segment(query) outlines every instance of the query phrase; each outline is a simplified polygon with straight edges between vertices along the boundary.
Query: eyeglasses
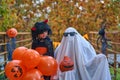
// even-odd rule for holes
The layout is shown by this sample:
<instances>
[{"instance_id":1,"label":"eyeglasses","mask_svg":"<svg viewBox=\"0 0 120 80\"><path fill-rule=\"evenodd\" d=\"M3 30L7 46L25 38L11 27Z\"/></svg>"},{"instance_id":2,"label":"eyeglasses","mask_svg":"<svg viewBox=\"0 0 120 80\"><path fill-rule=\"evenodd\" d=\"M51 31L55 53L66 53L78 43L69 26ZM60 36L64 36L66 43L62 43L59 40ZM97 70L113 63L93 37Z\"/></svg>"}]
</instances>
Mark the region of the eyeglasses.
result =
<instances>
[{"instance_id":1,"label":"eyeglasses","mask_svg":"<svg viewBox=\"0 0 120 80\"><path fill-rule=\"evenodd\" d=\"M69 33L70 36L73 36L78 33L74 32L67 32L62 34L64 35L62 36L67 37Z\"/></svg>"}]
</instances>

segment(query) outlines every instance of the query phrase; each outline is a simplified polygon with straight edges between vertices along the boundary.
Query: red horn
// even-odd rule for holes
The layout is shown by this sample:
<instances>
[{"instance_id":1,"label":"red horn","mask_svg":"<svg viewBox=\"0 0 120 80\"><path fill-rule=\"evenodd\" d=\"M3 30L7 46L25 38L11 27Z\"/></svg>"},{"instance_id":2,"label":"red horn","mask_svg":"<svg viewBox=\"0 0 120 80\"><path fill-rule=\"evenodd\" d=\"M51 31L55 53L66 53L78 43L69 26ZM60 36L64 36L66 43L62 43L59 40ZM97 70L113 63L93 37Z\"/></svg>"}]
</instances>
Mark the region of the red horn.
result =
<instances>
[{"instance_id":1,"label":"red horn","mask_svg":"<svg viewBox=\"0 0 120 80\"><path fill-rule=\"evenodd\" d=\"M43 22L46 23L48 22L48 19L47 19Z\"/></svg>"},{"instance_id":2,"label":"red horn","mask_svg":"<svg viewBox=\"0 0 120 80\"><path fill-rule=\"evenodd\" d=\"M30 29L33 31L35 31L37 29L34 27Z\"/></svg>"}]
</instances>

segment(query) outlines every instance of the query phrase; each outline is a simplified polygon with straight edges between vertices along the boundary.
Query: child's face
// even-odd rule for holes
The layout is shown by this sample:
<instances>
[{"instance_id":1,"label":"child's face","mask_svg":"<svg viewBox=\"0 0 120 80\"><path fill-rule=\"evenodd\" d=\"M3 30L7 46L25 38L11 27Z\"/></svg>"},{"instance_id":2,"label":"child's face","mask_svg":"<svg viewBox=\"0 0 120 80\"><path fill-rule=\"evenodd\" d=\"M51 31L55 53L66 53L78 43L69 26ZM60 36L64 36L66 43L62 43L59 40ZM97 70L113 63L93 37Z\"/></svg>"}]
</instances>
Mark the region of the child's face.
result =
<instances>
[{"instance_id":1,"label":"child's face","mask_svg":"<svg viewBox=\"0 0 120 80\"><path fill-rule=\"evenodd\" d=\"M43 33L38 35L38 37L43 39L47 37L48 35L48 31L47 31L43 32Z\"/></svg>"}]
</instances>

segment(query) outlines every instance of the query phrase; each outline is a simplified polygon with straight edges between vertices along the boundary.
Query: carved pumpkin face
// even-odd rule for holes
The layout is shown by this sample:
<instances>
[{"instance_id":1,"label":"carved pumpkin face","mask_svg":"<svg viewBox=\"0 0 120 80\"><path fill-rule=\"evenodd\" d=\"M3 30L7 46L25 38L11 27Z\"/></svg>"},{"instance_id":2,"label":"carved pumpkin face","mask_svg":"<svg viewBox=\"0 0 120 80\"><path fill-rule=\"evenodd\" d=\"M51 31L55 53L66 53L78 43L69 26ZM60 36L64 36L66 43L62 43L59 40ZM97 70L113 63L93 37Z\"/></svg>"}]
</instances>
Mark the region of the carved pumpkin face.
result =
<instances>
[{"instance_id":1,"label":"carved pumpkin face","mask_svg":"<svg viewBox=\"0 0 120 80\"><path fill-rule=\"evenodd\" d=\"M11 80L17 80L21 79L25 72L25 68L23 66L21 61L19 60L13 60L9 62L5 67L5 73L7 77Z\"/></svg>"},{"instance_id":2,"label":"carved pumpkin face","mask_svg":"<svg viewBox=\"0 0 120 80\"><path fill-rule=\"evenodd\" d=\"M19 66L14 66L11 70L11 71L13 74L13 76L17 78L17 77L21 77L23 73L22 68Z\"/></svg>"},{"instance_id":3,"label":"carved pumpkin face","mask_svg":"<svg viewBox=\"0 0 120 80\"><path fill-rule=\"evenodd\" d=\"M45 47L38 47L34 49L41 55L45 54L46 52L47 54L47 48Z\"/></svg>"},{"instance_id":4,"label":"carved pumpkin face","mask_svg":"<svg viewBox=\"0 0 120 80\"><path fill-rule=\"evenodd\" d=\"M10 29L5 33L9 36L7 37L16 37L18 32L17 31L15 28L12 28Z\"/></svg>"},{"instance_id":5,"label":"carved pumpkin face","mask_svg":"<svg viewBox=\"0 0 120 80\"><path fill-rule=\"evenodd\" d=\"M62 62L61 60L60 67L61 72L72 70L73 70L74 64L72 60L67 56L65 56L63 60Z\"/></svg>"}]
</instances>

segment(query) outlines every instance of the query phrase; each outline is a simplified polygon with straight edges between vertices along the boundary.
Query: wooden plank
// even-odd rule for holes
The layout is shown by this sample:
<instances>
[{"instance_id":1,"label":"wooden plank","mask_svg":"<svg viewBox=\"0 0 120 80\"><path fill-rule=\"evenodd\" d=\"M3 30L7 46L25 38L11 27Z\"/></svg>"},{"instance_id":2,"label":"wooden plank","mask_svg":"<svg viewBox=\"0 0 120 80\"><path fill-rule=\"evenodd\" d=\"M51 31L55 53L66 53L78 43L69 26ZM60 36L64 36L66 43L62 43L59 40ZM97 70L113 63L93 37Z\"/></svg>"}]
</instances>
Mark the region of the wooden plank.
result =
<instances>
[{"instance_id":1,"label":"wooden plank","mask_svg":"<svg viewBox=\"0 0 120 80\"><path fill-rule=\"evenodd\" d=\"M18 32L18 35L30 34L32 33L30 32ZM6 32L0 32L0 35L2 35L6 34Z\"/></svg>"},{"instance_id":2,"label":"wooden plank","mask_svg":"<svg viewBox=\"0 0 120 80\"><path fill-rule=\"evenodd\" d=\"M111 34L115 34L120 33L120 31L113 31L107 32L106 30L107 35L108 33ZM96 31L90 31L89 34L98 34L98 32Z\"/></svg>"},{"instance_id":3,"label":"wooden plank","mask_svg":"<svg viewBox=\"0 0 120 80\"><path fill-rule=\"evenodd\" d=\"M1 53L0 52L0 56L6 54L8 52L6 51Z\"/></svg>"},{"instance_id":4,"label":"wooden plank","mask_svg":"<svg viewBox=\"0 0 120 80\"><path fill-rule=\"evenodd\" d=\"M3 75L5 71L1 71L3 72L0 72L0 76L2 73Z\"/></svg>"}]
</instances>

